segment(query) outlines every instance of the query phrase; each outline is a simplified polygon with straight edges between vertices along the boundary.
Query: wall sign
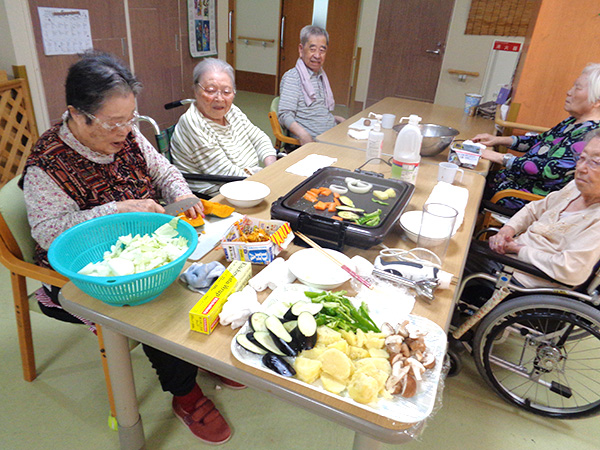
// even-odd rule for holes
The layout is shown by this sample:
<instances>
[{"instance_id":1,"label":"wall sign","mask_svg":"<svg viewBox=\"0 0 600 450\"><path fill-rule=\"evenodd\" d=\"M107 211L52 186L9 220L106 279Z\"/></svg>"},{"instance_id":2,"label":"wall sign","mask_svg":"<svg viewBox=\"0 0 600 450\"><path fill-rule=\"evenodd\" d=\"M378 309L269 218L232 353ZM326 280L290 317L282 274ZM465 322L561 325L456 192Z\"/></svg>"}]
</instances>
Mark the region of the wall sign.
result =
<instances>
[{"instance_id":1,"label":"wall sign","mask_svg":"<svg viewBox=\"0 0 600 450\"><path fill-rule=\"evenodd\" d=\"M192 57L204 57L217 55L216 10L216 0L188 0L189 44Z\"/></svg>"}]
</instances>

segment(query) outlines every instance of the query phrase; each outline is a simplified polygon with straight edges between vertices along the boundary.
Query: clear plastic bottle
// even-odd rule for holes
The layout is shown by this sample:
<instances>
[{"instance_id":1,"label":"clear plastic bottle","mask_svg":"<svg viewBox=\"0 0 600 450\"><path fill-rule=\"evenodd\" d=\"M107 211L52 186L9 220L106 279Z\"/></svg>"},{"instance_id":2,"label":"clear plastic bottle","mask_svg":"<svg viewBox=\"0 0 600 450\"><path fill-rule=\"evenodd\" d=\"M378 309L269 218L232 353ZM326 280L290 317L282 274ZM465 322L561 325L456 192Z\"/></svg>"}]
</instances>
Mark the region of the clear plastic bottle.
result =
<instances>
[{"instance_id":1,"label":"clear plastic bottle","mask_svg":"<svg viewBox=\"0 0 600 450\"><path fill-rule=\"evenodd\" d=\"M420 153L422 138L423 138L419 127L419 122L423 119L415 114L408 117L402 117L401 122L407 118L408 122L399 132L395 144L391 177L415 184L421 158Z\"/></svg>"},{"instance_id":2,"label":"clear plastic bottle","mask_svg":"<svg viewBox=\"0 0 600 450\"><path fill-rule=\"evenodd\" d=\"M380 158L382 153L382 149L384 134L381 130L381 115L375 115L375 122L372 128L369 133L367 144L366 155L366 161L375 158Z\"/></svg>"}]
</instances>

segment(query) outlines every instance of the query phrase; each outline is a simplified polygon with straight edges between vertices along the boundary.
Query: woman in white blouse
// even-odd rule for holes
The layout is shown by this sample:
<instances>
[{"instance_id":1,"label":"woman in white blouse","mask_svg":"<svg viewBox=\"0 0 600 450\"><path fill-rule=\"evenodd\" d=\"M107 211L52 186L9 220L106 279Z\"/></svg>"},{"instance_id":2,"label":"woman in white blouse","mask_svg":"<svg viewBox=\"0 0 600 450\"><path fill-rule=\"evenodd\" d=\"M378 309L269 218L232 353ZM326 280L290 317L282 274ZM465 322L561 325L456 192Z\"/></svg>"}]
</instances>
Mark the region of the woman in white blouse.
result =
<instances>
[{"instance_id":1,"label":"woman in white blouse","mask_svg":"<svg viewBox=\"0 0 600 450\"><path fill-rule=\"evenodd\" d=\"M249 121L247 117L233 102L236 93L233 68L226 62L213 58L207 58L197 64L193 72L195 102L179 120L171 140L171 151L174 165L184 173L196 173L241 176L251 175L264 166L272 164L276 159L276 151L267 135ZM188 181L193 191L211 196L218 192L219 185L205 182Z\"/></svg>"}]
</instances>

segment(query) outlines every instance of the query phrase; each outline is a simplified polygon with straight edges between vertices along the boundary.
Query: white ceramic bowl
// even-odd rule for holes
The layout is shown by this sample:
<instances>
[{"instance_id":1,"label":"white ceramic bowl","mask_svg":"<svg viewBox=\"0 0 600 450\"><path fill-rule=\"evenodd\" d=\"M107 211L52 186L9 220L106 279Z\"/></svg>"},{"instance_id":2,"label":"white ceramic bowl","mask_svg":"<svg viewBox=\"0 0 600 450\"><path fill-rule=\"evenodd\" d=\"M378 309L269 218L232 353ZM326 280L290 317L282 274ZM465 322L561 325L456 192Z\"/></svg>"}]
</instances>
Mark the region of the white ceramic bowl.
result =
<instances>
[{"instance_id":1,"label":"white ceramic bowl","mask_svg":"<svg viewBox=\"0 0 600 450\"><path fill-rule=\"evenodd\" d=\"M244 181L237 181L225 184L220 187L220 193L226 198L228 202L235 206L242 208L252 207L259 204L264 198L270 194L270 187L258 182L242 180Z\"/></svg>"},{"instance_id":2,"label":"white ceramic bowl","mask_svg":"<svg viewBox=\"0 0 600 450\"><path fill-rule=\"evenodd\" d=\"M348 273L316 249L311 248L297 251L289 258L289 269L295 275L298 280L304 284L318 289L329 290L335 289L350 279L351 277ZM354 271L355 267L354 263L344 254L335 250L325 249L325 251Z\"/></svg>"},{"instance_id":3,"label":"white ceramic bowl","mask_svg":"<svg viewBox=\"0 0 600 450\"><path fill-rule=\"evenodd\" d=\"M401 215L399 222L402 229L411 241L417 243L419 235L421 223L422 211L408 211ZM427 247L440 245L445 241L446 237L437 237L433 234L432 236L428 236L422 239L422 244ZM434 229L433 233L435 233Z\"/></svg>"}]
</instances>

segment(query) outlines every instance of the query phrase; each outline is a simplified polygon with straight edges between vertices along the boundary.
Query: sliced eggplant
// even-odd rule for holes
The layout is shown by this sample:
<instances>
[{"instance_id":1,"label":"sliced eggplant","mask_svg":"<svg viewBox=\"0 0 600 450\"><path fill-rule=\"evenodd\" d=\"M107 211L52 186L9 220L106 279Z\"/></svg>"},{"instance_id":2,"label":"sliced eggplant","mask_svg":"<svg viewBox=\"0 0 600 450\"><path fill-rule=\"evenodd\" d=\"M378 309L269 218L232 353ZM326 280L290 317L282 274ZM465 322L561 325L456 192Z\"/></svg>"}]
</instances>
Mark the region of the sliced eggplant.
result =
<instances>
[{"instance_id":1,"label":"sliced eggplant","mask_svg":"<svg viewBox=\"0 0 600 450\"><path fill-rule=\"evenodd\" d=\"M271 334L267 331L257 331L252 333L248 333L246 336L250 341L258 346L263 348L267 351L273 353L283 356L284 354L277 346L273 340Z\"/></svg>"},{"instance_id":2,"label":"sliced eggplant","mask_svg":"<svg viewBox=\"0 0 600 450\"><path fill-rule=\"evenodd\" d=\"M283 322L283 325L285 329L289 332L291 332L297 325L297 320L290 320L292 321Z\"/></svg>"},{"instance_id":3,"label":"sliced eggplant","mask_svg":"<svg viewBox=\"0 0 600 450\"><path fill-rule=\"evenodd\" d=\"M297 373L292 366L282 357L278 355L271 353L266 353L262 358L262 362L266 367L283 376L289 377L293 376Z\"/></svg>"},{"instance_id":4,"label":"sliced eggplant","mask_svg":"<svg viewBox=\"0 0 600 450\"><path fill-rule=\"evenodd\" d=\"M281 321L275 316L271 315L266 319L265 324L277 348L287 356L296 356L297 352L290 333L286 330Z\"/></svg>"},{"instance_id":5,"label":"sliced eggplant","mask_svg":"<svg viewBox=\"0 0 600 450\"><path fill-rule=\"evenodd\" d=\"M263 355L267 353L267 350L260 346L254 343L248 339L247 335L241 334L236 336L236 341L240 346L246 350L259 355Z\"/></svg>"},{"instance_id":6,"label":"sliced eggplant","mask_svg":"<svg viewBox=\"0 0 600 450\"><path fill-rule=\"evenodd\" d=\"M307 311L314 315L321 311L323 305L320 303L315 303L304 301L298 301L291 306L284 316L284 320L289 321L296 320L301 312Z\"/></svg>"},{"instance_id":7,"label":"sliced eggplant","mask_svg":"<svg viewBox=\"0 0 600 450\"><path fill-rule=\"evenodd\" d=\"M312 349L316 345L317 339L317 323L315 317L307 311L303 311L298 317L297 325L291 334L299 349L308 350Z\"/></svg>"},{"instance_id":8,"label":"sliced eggplant","mask_svg":"<svg viewBox=\"0 0 600 450\"><path fill-rule=\"evenodd\" d=\"M267 319L268 315L262 312L256 312L251 314L248 321L250 328L254 331L267 331L265 324L265 320Z\"/></svg>"}]
</instances>

